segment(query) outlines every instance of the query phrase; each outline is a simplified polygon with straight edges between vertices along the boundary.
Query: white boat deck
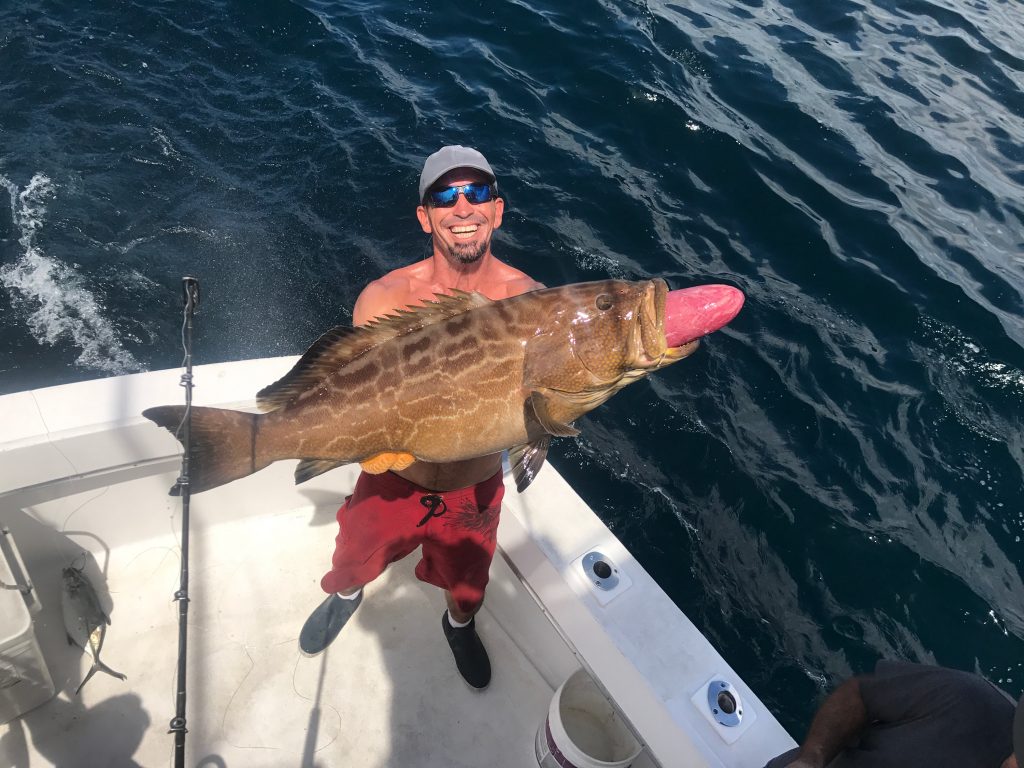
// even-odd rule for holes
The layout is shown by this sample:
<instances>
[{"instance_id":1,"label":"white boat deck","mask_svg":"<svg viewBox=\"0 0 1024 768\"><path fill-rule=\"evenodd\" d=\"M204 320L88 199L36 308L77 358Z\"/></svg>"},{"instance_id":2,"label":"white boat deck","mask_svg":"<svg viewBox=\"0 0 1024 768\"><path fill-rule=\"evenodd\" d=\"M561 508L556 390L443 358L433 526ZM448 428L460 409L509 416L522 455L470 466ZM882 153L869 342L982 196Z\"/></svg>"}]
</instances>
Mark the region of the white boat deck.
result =
<instances>
[{"instance_id":1,"label":"white boat deck","mask_svg":"<svg viewBox=\"0 0 1024 768\"><path fill-rule=\"evenodd\" d=\"M259 514L217 525L215 504L194 500L190 590L187 764L206 766L526 766L533 760L533 740L554 688L487 608L477 619L493 663L493 684L484 691L473 690L459 678L440 627L444 595L414 577L415 553L368 587L365 600L349 625L323 655L308 659L297 650L298 631L309 612L323 599L318 580L329 564L336 529L333 517L336 505ZM7 521L17 538L45 609L36 617L36 631L59 696L10 724L0 743L5 766L168 765L172 751L166 725L174 714L178 608L171 598L178 586L180 554L170 515L166 515L168 535L103 551L101 543L75 526L75 514L102 515L105 505L121 506L109 493L139 498L138 514L150 514L175 477L171 473L105 491L98 489L39 505L34 512L69 517L65 533L33 526L28 519ZM98 587L105 569L113 620L100 658L129 677L125 682L97 673L77 697L73 694L91 662L77 647L67 645L60 610L60 572L85 546L99 554L86 570ZM507 613L509 602L530 603L531 610L516 613L535 620L534 634L548 635L547 664L560 652L563 665L575 660L502 558L495 558L490 592Z\"/></svg>"},{"instance_id":2,"label":"white boat deck","mask_svg":"<svg viewBox=\"0 0 1024 768\"><path fill-rule=\"evenodd\" d=\"M324 599L318 581L328 566L336 533L335 510L354 483L358 467L337 469L296 488L292 481L293 462L279 462L262 472L192 498L186 765L218 768L264 766L489 766L536 766L533 741L555 689L580 667L586 668L645 747L632 768L759 768L795 743L756 696L552 467L545 467L526 494L517 494L509 476L487 598L477 624L494 666L491 686L483 692L470 689L458 675L442 632L443 595L413 577L416 552L371 585L355 618L323 656L308 659L298 652L297 635L308 613ZM138 415L148 406L180 401L179 371L163 371L0 396L0 522L17 541L42 606L32 625L58 695L0 727L0 767L171 765L173 738L166 731L175 711L179 550L181 500L166 495L181 466L176 440ZM101 657L128 681L97 674L77 697L74 692L91 662L77 647L67 645L60 609L61 568L82 562L81 552L91 553L85 571L109 598L112 622ZM197 367L196 405L235 404L288 370L293 360L280 358ZM708 693L730 684L742 707L743 721L725 726L712 715ZM616 566L620 583L612 592L596 587L580 563L597 551ZM0 673L9 665L0 631ZM0 685L0 706L11 692Z\"/></svg>"}]
</instances>

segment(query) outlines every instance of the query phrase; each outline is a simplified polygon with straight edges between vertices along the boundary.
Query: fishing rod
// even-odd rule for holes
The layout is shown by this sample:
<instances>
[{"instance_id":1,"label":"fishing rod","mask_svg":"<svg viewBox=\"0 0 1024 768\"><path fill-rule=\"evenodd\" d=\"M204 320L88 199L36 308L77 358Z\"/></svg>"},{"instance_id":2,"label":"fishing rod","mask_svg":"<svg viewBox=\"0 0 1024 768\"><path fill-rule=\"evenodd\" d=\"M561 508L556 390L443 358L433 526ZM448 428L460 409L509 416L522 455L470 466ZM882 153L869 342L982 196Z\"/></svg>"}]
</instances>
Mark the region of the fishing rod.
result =
<instances>
[{"instance_id":1,"label":"fishing rod","mask_svg":"<svg viewBox=\"0 0 1024 768\"><path fill-rule=\"evenodd\" d=\"M169 732L174 734L174 744L175 768L185 768L186 702L188 582L190 492L189 477L191 450L191 409L193 382L192 371L192 335L194 314L200 299L199 282L195 277L185 276L182 281L185 306L182 333L182 342L185 354L183 363L185 370L181 377L180 385L185 388L185 411L179 429L184 450L181 473L171 491L171 495L180 495L182 500L181 562L179 590L174 593L179 609L176 709L174 718L170 721Z\"/></svg>"}]
</instances>

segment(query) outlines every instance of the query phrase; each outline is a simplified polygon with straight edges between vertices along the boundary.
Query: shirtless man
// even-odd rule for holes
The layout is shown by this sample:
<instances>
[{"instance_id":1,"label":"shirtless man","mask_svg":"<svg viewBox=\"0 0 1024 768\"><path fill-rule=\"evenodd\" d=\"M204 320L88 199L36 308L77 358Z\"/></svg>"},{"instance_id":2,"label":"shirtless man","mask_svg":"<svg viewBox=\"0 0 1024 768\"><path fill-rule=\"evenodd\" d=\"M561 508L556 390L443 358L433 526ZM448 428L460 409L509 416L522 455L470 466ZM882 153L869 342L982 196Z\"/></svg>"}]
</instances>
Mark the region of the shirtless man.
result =
<instances>
[{"instance_id":1,"label":"shirtless man","mask_svg":"<svg viewBox=\"0 0 1024 768\"><path fill-rule=\"evenodd\" d=\"M481 606L494 549L502 493L501 453L448 464L416 462L405 469L376 475L361 473L352 495L338 511L339 532L331 568L320 583L329 596L308 618L300 635L300 649L309 656L320 652L333 641L361 602L363 586L377 577L389 565L423 545L422 558L415 570L418 578L445 590L448 609L442 617L442 627L461 674L472 687L485 688L490 679L490 662L475 629L474 616ZM355 326L453 290L476 291L495 301L542 287L525 274L498 260L491 252L491 235L501 224L504 207L492 168L480 152L461 146L446 146L426 159L420 178L417 217L424 232L432 236L432 254L425 260L393 271L368 285L358 297L352 316Z\"/></svg>"}]
</instances>

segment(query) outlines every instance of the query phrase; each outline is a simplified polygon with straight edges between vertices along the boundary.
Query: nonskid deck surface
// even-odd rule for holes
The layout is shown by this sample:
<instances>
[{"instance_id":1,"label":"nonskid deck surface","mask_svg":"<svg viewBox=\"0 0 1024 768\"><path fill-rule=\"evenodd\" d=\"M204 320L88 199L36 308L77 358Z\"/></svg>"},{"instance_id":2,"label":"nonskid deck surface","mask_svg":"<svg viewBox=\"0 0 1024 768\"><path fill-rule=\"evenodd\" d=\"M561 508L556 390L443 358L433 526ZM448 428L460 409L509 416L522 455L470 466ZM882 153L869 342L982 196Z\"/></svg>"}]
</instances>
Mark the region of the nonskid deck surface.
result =
<instances>
[{"instance_id":1,"label":"nonskid deck surface","mask_svg":"<svg viewBox=\"0 0 1024 768\"><path fill-rule=\"evenodd\" d=\"M492 659L493 679L487 691L473 691L459 677L440 627L444 603L441 592L414 579L415 552L370 585L355 617L323 655L304 658L296 647L299 630L310 611L323 599L318 580L329 563L335 532L332 509L305 509L207 527L192 537L188 664L188 766L360 766L368 768L391 766L525 766L533 763L533 737L550 701L553 689L486 607L478 617L478 628ZM178 537L168 536L118 548L89 565L106 572L113 620L100 658L128 677L126 683L98 673L77 697L73 694L89 666L89 658L66 643L60 614L59 575L68 551L25 553L45 607L36 618L36 632L59 693L55 699L0 729L0 761L17 767L171 765L173 737L166 733L174 708L178 608L171 598L179 583ZM499 556L492 567L490 590L523 589Z\"/></svg>"}]
</instances>

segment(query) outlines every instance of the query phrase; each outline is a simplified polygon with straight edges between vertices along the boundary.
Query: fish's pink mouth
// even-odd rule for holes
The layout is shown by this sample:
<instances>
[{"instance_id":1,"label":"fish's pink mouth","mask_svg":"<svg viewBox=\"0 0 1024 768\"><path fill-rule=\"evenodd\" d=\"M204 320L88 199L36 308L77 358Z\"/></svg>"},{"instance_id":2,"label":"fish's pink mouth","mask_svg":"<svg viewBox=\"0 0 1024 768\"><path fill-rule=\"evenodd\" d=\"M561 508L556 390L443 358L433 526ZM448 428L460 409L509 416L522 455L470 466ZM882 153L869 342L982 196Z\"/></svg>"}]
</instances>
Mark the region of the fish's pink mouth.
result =
<instances>
[{"instance_id":1,"label":"fish's pink mouth","mask_svg":"<svg viewBox=\"0 0 1024 768\"><path fill-rule=\"evenodd\" d=\"M671 348L679 347L721 328L733 320L739 312L745 300L745 295L739 290L728 285L713 284L671 291L667 294L664 325L667 345Z\"/></svg>"}]
</instances>

